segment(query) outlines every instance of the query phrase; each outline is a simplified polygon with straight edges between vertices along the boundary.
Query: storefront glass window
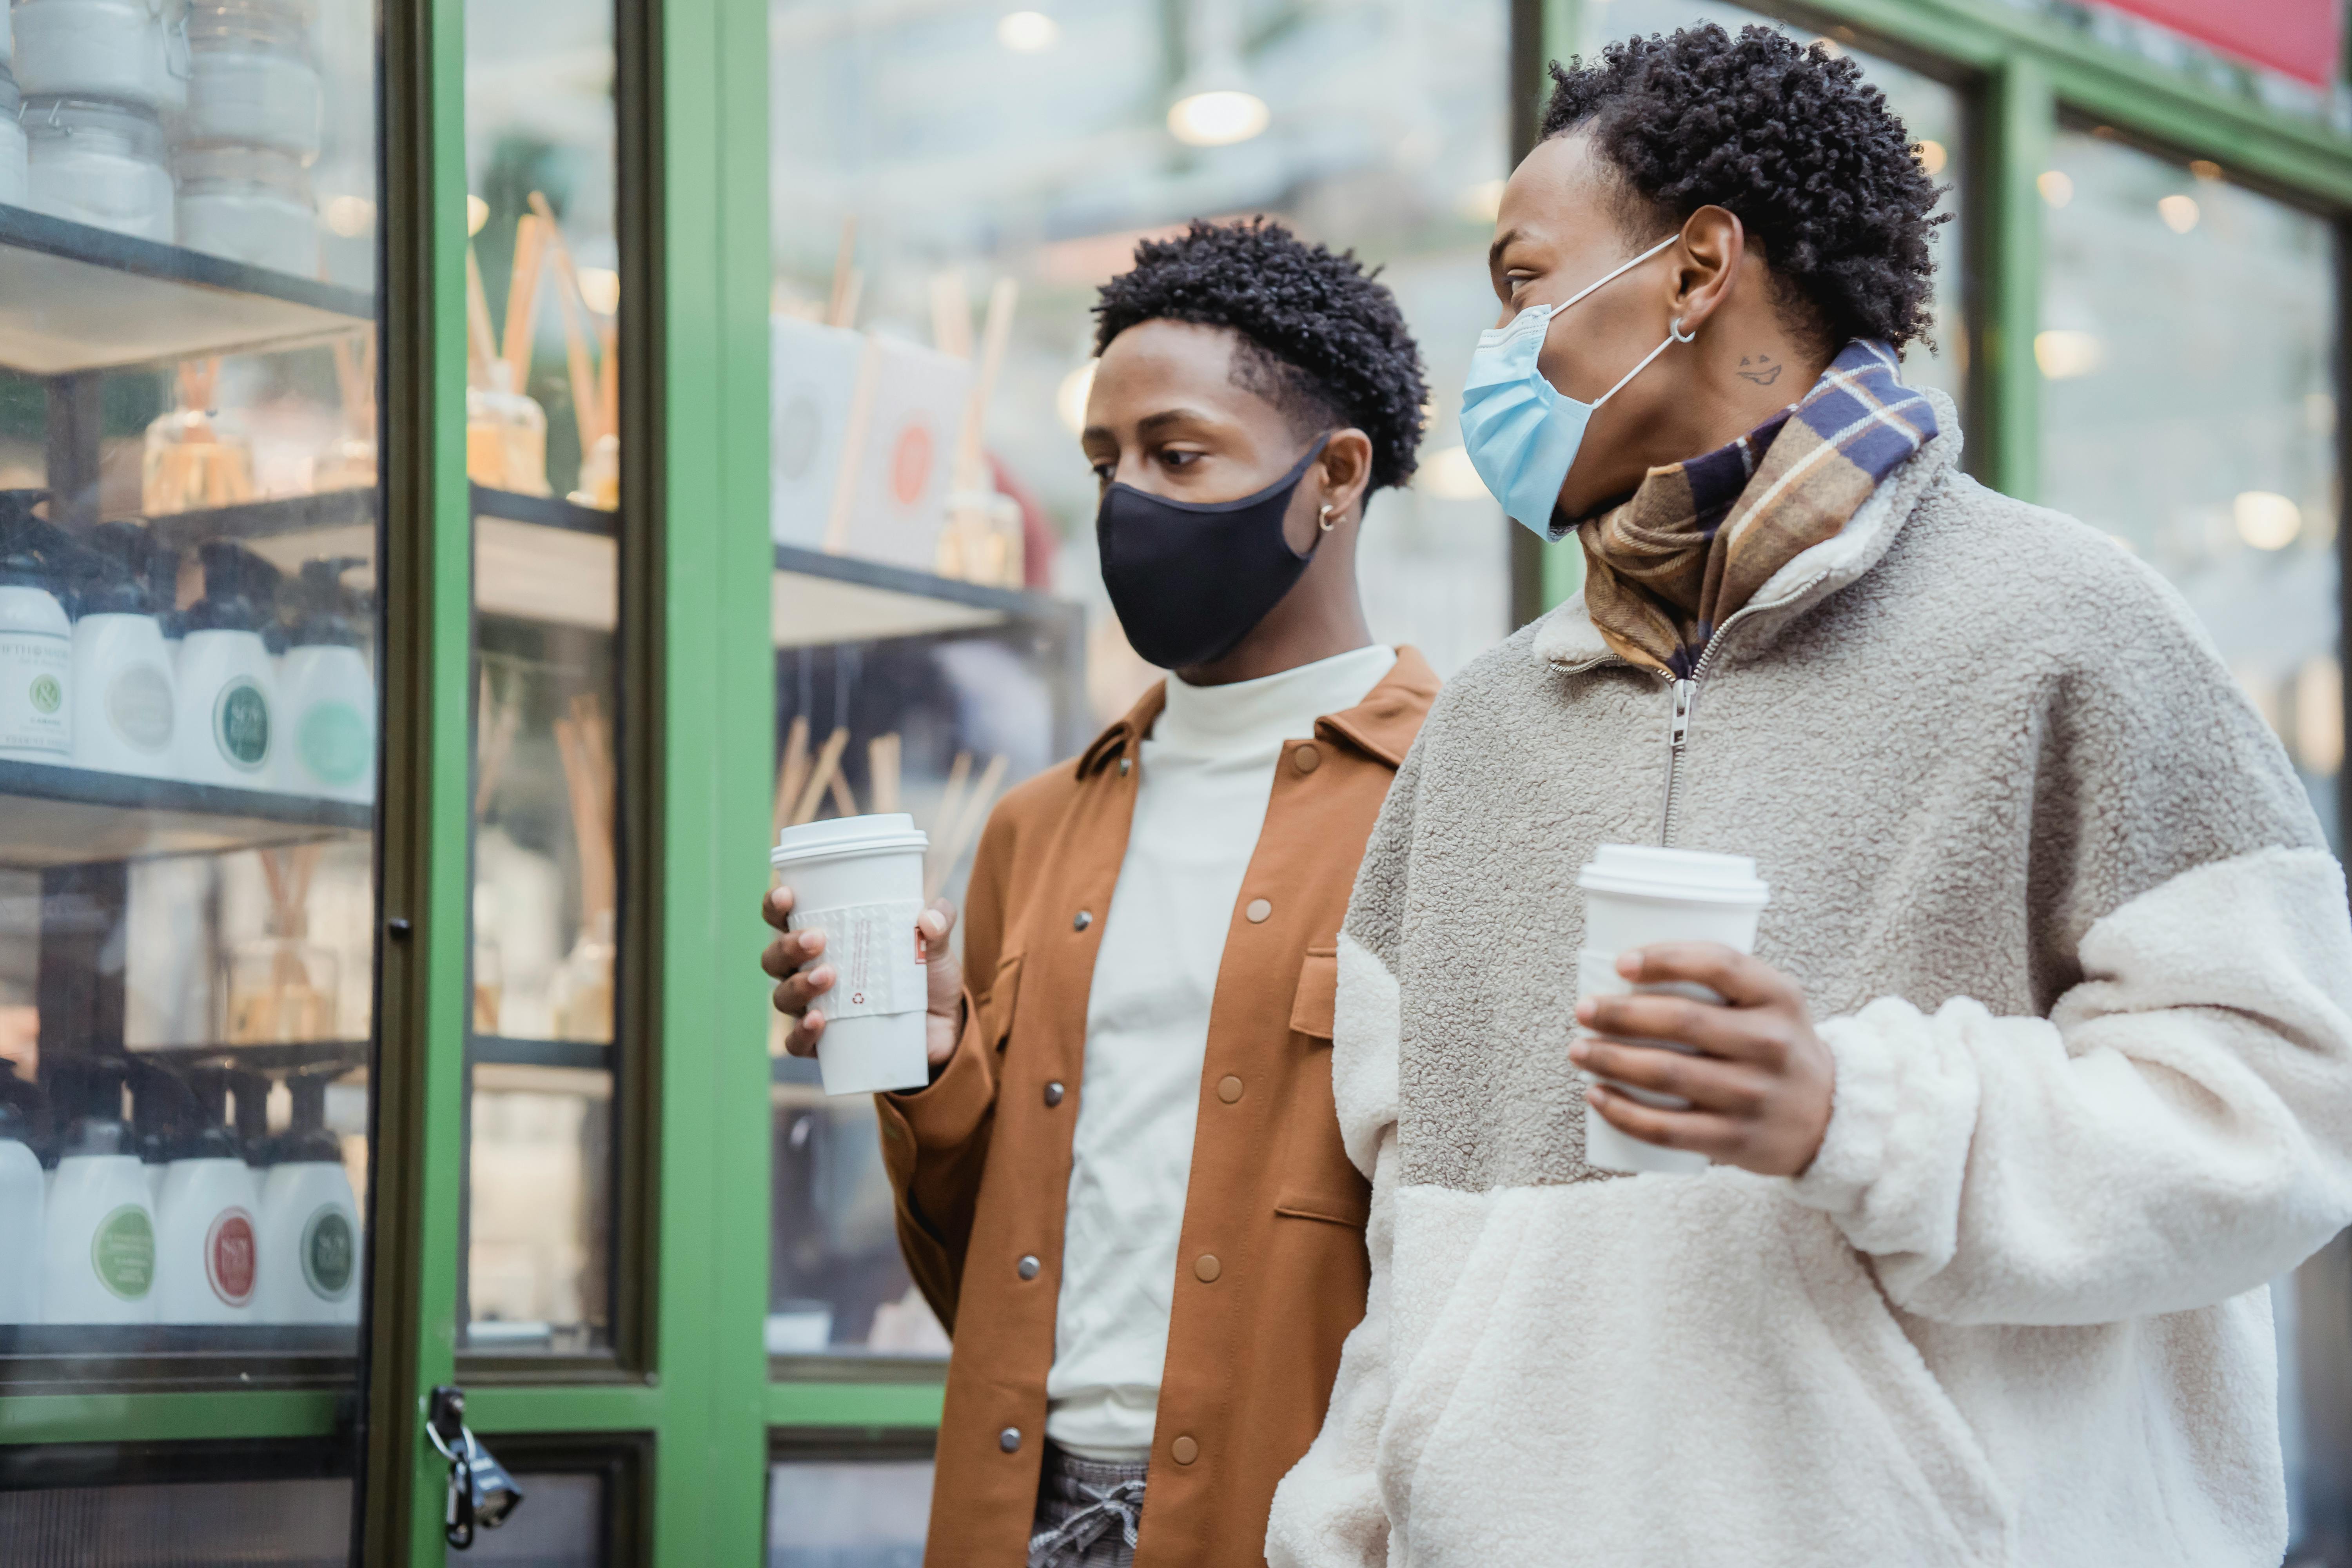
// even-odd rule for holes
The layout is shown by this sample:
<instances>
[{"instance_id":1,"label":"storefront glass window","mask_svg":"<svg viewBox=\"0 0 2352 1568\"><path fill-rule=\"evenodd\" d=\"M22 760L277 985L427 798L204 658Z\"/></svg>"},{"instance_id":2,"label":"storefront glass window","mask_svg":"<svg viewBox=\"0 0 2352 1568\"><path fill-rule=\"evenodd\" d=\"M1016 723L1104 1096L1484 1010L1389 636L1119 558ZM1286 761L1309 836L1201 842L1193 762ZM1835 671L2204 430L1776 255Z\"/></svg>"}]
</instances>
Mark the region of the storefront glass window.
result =
<instances>
[{"instance_id":1,"label":"storefront glass window","mask_svg":"<svg viewBox=\"0 0 2352 1568\"><path fill-rule=\"evenodd\" d=\"M625 907L619 826L618 251L614 235L614 10L591 0L477 0L468 6L467 92L469 208L467 463L475 515L476 651L470 1141L466 1284L468 1348L478 1352L587 1351L610 1342L616 979Z\"/></svg>"},{"instance_id":2,"label":"storefront glass window","mask_svg":"<svg viewBox=\"0 0 2352 1568\"><path fill-rule=\"evenodd\" d=\"M1434 393L1419 478L1371 504L1359 559L1374 635L1418 646L1447 674L1509 630L1506 524L1460 449L1455 405L1470 351L1495 312L1484 257L1508 157L1506 95L1508 9L1501 1L1340 0L1304 9L1230 0L1129 0L1032 10L958 0L909 13L825 0L772 0L772 513L776 554L778 826L867 810L907 810L930 836L932 885L957 894L986 811L1006 788L1079 747L1158 677L1128 648L1098 582L1093 540L1096 485L1076 441L1091 368L1094 294L1144 239L1204 218L1265 214L1380 267L1421 342ZM944 1353L946 1341L899 1265L869 1102L823 1096L813 1065L777 1061L772 1352Z\"/></svg>"},{"instance_id":3,"label":"storefront glass window","mask_svg":"<svg viewBox=\"0 0 2352 1568\"><path fill-rule=\"evenodd\" d=\"M928 1458L847 1459L796 1458L770 1466L767 1568L920 1568L929 1507L933 1466Z\"/></svg>"},{"instance_id":4,"label":"storefront glass window","mask_svg":"<svg viewBox=\"0 0 2352 1568\"><path fill-rule=\"evenodd\" d=\"M2095 129L2061 131L2039 183L2045 236L2040 326L2033 348L2043 383L2040 500L2090 524L2164 574L2186 596L2243 688L2284 743L2331 840L2341 851L2338 781L2344 745L2336 453L2336 273L2328 223L2232 183L2214 163L2172 163ZM2336 1318L2298 1314L2298 1280L2273 1281L2281 1364L2282 1441L2299 1531L2305 1502L2305 1336L2332 1351L2342 1331ZM2333 1304L2326 1255L2313 1265L2315 1300Z\"/></svg>"},{"instance_id":5,"label":"storefront glass window","mask_svg":"<svg viewBox=\"0 0 2352 1568\"><path fill-rule=\"evenodd\" d=\"M376 10L363 0L220 0L148 9L31 0L14 8L0 55L0 1394L131 1382L186 1387L351 1384L368 1262L364 1232L375 973L379 582ZM247 1539L227 1486L177 1534L191 1561L229 1561ZM305 1484L292 1514L333 1540L348 1533L349 1486ZM83 1474L40 1506L113 1510ZM169 1515L168 1488L121 1505Z\"/></svg>"},{"instance_id":6,"label":"storefront glass window","mask_svg":"<svg viewBox=\"0 0 2352 1568\"><path fill-rule=\"evenodd\" d=\"M2041 501L2094 525L2158 570L2184 593L2244 688L2284 741L2332 838L2339 832L2336 784L2344 746L2335 449L2336 275L2329 226L2324 220L2236 184L2210 162L2179 166L2093 131L2064 130L2040 180L2045 238L2040 327L2033 349L2043 379Z\"/></svg>"},{"instance_id":7,"label":"storefront glass window","mask_svg":"<svg viewBox=\"0 0 2352 1568\"><path fill-rule=\"evenodd\" d=\"M1734 35L1745 26L1765 26L1855 60L1868 82L1879 89L1910 133L1924 170L1947 190L1939 210L1950 218L1936 227L1931 244L1936 265L1933 342L1915 342L1904 351L1904 379L1914 385L1941 389L1965 410L1969 343L1964 279L1961 193L1967 183L1964 102L1959 90L1939 80L1805 28L1796 27L1758 12L1712 0L1584 0L1581 53L1591 58L1609 41L1641 36L1662 35L1701 22L1713 22Z\"/></svg>"}]
</instances>

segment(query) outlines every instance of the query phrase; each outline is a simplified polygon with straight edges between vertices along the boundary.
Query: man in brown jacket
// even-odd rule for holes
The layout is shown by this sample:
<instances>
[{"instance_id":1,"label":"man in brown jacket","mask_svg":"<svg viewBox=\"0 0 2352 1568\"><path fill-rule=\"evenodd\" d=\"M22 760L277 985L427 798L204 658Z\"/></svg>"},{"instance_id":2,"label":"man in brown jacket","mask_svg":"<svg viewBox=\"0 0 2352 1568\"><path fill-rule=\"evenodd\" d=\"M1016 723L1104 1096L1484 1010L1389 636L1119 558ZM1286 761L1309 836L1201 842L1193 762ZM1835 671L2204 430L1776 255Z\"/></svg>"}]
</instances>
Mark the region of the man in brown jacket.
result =
<instances>
[{"instance_id":1,"label":"man in brown jacket","mask_svg":"<svg viewBox=\"0 0 2352 1568\"><path fill-rule=\"evenodd\" d=\"M1367 1190L1339 1140L1330 1079L1337 937L1367 834L1438 685L1419 654L1372 644L1356 588L1353 546L1368 494L1410 477L1424 395L1417 353L1391 296L1353 261L1254 222L1139 246L1134 269L1104 287L1084 447L1104 488L1097 524L1107 588L1138 652L1174 673L1076 759L1013 790L993 813L973 868L961 967L947 942L956 912L936 904L919 924L931 975L931 1085L879 1098L882 1143L910 1271L954 1338L926 1562L934 1568L1260 1563L1271 1496L1320 1424L1344 1340L1365 1309ZM834 979L816 934L780 936L765 956L798 1053L822 1048L824 994ZM779 928L792 905L784 888L765 907Z\"/></svg>"}]
</instances>

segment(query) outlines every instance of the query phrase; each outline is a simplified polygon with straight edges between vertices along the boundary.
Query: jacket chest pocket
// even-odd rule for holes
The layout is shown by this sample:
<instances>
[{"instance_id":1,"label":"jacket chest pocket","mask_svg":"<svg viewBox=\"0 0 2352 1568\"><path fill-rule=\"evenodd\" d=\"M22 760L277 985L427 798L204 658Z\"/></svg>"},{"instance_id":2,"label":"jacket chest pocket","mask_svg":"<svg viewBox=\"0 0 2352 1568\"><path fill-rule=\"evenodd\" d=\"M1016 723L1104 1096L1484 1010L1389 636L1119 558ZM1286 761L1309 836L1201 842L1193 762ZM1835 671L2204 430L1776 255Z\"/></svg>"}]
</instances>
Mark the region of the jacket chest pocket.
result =
<instances>
[{"instance_id":1,"label":"jacket chest pocket","mask_svg":"<svg viewBox=\"0 0 2352 1568\"><path fill-rule=\"evenodd\" d=\"M1331 1051L1338 974L1337 947L1309 949L1301 966L1289 1019L1290 1085L1277 1173L1276 1212L1281 1215L1361 1228L1368 1223L1370 1187L1347 1157L1338 1124L1331 1074Z\"/></svg>"}]
</instances>

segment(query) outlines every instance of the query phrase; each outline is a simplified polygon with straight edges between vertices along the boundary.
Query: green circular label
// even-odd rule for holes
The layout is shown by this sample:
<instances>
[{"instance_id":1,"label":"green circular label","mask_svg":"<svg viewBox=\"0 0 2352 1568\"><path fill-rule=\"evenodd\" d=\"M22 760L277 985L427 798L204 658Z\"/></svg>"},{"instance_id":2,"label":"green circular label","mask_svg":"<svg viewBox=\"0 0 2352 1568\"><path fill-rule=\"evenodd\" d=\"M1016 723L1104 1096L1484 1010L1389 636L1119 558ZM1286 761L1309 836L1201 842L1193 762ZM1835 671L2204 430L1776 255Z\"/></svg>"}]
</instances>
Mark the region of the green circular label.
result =
<instances>
[{"instance_id":1,"label":"green circular label","mask_svg":"<svg viewBox=\"0 0 2352 1568\"><path fill-rule=\"evenodd\" d=\"M35 679L29 689L30 701L36 710L44 714L54 714L62 705L64 694L62 682L53 674L43 673Z\"/></svg>"},{"instance_id":2,"label":"green circular label","mask_svg":"<svg viewBox=\"0 0 2352 1568\"><path fill-rule=\"evenodd\" d=\"M298 751L310 773L323 784L341 786L359 782L372 763L369 726L355 708L347 702L321 702L311 707L299 720L297 736Z\"/></svg>"},{"instance_id":3,"label":"green circular label","mask_svg":"<svg viewBox=\"0 0 2352 1568\"><path fill-rule=\"evenodd\" d=\"M267 760L271 742L269 703L258 685L249 678L237 678L225 686L215 705L214 726L219 751L232 765L245 772L257 772Z\"/></svg>"},{"instance_id":4,"label":"green circular label","mask_svg":"<svg viewBox=\"0 0 2352 1568\"><path fill-rule=\"evenodd\" d=\"M330 1300L339 1300L350 1291L355 1271L356 1238L351 1218L341 1207L331 1205L317 1210L306 1224L300 1244L300 1258L305 1279L315 1294Z\"/></svg>"},{"instance_id":5,"label":"green circular label","mask_svg":"<svg viewBox=\"0 0 2352 1568\"><path fill-rule=\"evenodd\" d=\"M124 1204L109 1214L96 1228L91 1244L91 1264L100 1282L114 1295L128 1301L144 1299L151 1288L154 1273L155 1246L152 1217L142 1206Z\"/></svg>"}]
</instances>

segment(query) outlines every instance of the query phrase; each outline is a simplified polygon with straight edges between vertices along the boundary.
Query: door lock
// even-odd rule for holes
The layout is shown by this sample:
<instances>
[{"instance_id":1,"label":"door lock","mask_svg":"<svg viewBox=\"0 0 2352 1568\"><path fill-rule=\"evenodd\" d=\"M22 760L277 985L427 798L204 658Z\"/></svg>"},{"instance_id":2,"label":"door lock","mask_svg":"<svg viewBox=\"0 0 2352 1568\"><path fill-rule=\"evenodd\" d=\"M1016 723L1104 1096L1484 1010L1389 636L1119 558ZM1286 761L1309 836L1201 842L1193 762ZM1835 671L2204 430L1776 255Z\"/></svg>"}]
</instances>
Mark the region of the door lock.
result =
<instances>
[{"instance_id":1,"label":"door lock","mask_svg":"<svg viewBox=\"0 0 2352 1568\"><path fill-rule=\"evenodd\" d=\"M463 1424L465 1396L461 1388L445 1384L432 1389L427 1406L426 1434L435 1447L450 1465L445 1515L445 1537L449 1547L464 1552L472 1546L477 1527L488 1530L501 1525L524 1498L511 1475Z\"/></svg>"}]
</instances>

